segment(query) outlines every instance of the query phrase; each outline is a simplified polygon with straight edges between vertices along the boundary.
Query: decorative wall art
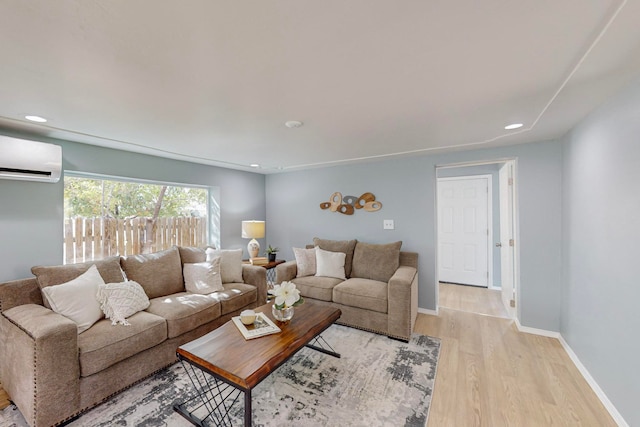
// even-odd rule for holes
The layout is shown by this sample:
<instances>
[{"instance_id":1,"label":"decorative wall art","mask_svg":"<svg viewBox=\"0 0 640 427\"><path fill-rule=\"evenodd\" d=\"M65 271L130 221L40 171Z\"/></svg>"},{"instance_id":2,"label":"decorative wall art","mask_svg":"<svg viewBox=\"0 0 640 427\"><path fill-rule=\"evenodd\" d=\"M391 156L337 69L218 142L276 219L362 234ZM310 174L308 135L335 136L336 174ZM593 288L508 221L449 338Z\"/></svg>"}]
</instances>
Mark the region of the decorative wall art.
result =
<instances>
[{"instance_id":1,"label":"decorative wall art","mask_svg":"<svg viewBox=\"0 0 640 427\"><path fill-rule=\"evenodd\" d=\"M320 203L320 208L324 210L328 209L333 212L338 212L347 215L353 215L356 209L364 209L365 211L372 212L380 210L382 206L382 203L376 200L374 195L369 192L363 193L360 197L350 196L344 196L344 198L340 192L334 192L330 197L328 202L324 202Z\"/></svg>"}]
</instances>

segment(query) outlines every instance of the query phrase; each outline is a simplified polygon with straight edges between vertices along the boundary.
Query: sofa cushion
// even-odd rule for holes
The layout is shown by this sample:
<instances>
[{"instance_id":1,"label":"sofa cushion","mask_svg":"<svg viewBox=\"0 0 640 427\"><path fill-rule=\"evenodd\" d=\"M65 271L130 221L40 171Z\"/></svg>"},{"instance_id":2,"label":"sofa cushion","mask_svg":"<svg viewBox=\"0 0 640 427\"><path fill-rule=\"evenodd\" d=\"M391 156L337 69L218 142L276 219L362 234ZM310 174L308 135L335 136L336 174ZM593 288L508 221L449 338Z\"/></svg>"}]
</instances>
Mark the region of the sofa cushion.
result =
<instances>
[{"instance_id":1,"label":"sofa cushion","mask_svg":"<svg viewBox=\"0 0 640 427\"><path fill-rule=\"evenodd\" d=\"M164 251L148 254L142 254L123 257L121 260L122 267L128 279L138 282L143 288L150 299L175 293L184 291L184 286L180 256L178 248L175 246Z\"/></svg>"},{"instance_id":2,"label":"sofa cushion","mask_svg":"<svg viewBox=\"0 0 640 427\"><path fill-rule=\"evenodd\" d=\"M186 291L199 294L208 294L217 291L223 290L222 281L220 271L220 264L221 258L217 257L209 262L187 263L183 265L183 272Z\"/></svg>"},{"instance_id":3,"label":"sofa cushion","mask_svg":"<svg viewBox=\"0 0 640 427\"><path fill-rule=\"evenodd\" d=\"M399 266L400 250L402 241L386 244L372 244L357 242L354 252L351 277L368 279L386 282L391 278Z\"/></svg>"},{"instance_id":4,"label":"sofa cushion","mask_svg":"<svg viewBox=\"0 0 640 427\"><path fill-rule=\"evenodd\" d=\"M204 248L192 247L187 247L179 246L178 248L182 264L189 263L197 263L206 261L206 253Z\"/></svg>"},{"instance_id":5,"label":"sofa cushion","mask_svg":"<svg viewBox=\"0 0 640 427\"><path fill-rule=\"evenodd\" d=\"M345 254L342 252L335 252L327 251L316 247L316 277L331 277L345 280Z\"/></svg>"},{"instance_id":6,"label":"sofa cushion","mask_svg":"<svg viewBox=\"0 0 640 427\"><path fill-rule=\"evenodd\" d=\"M314 299L331 302L333 299L333 288L338 284L343 282L344 280L330 277L319 277L310 276L306 277L301 277L293 279L292 282L295 283L297 288L302 296Z\"/></svg>"},{"instance_id":7,"label":"sofa cushion","mask_svg":"<svg viewBox=\"0 0 640 427\"><path fill-rule=\"evenodd\" d=\"M149 306L150 302L144 290L141 285L134 281L125 281L127 282L103 284L99 285L96 297L105 316L112 321L112 325L121 324L126 326L131 325L126 319L136 313L145 309Z\"/></svg>"},{"instance_id":8,"label":"sofa cushion","mask_svg":"<svg viewBox=\"0 0 640 427\"><path fill-rule=\"evenodd\" d=\"M51 266L34 266L31 270L36 277L41 290L46 287L60 284L68 282L76 278L87 271L92 265L96 266L102 278L105 283L116 282L123 282L124 276L120 264L120 257L114 256L94 261L82 263ZM51 308L45 298L44 304L47 308Z\"/></svg>"},{"instance_id":9,"label":"sofa cushion","mask_svg":"<svg viewBox=\"0 0 640 427\"><path fill-rule=\"evenodd\" d=\"M166 321L160 317L143 311L135 314L128 319L131 325L124 327L115 327L111 325L111 321L107 319L100 320L89 329L78 336L80 371L81 376L85 377L101 371L129 357L163 342L167 337Z\"/></svg>"},{"instance_id":10,"label":"sofa cushion","mask_svg":"<svg viewBox=\"0 0 640 427\"><path fill-rule=\"evenodd\" d=\"M297 271L296 272L296 277L302 277L311 276L315 275L316 271L316 253L315 249L294 248L294 246L293 250L296 262Z\"/></svg>"},{"instance_id":11,"label":"sofa cushion","mask_svg":"<svg viewBox=\"0 0 640 427\"><path fill-rule=\"evenodd\" d=\"M210 294L209 295L210 297L215 299L221 303L221 315L232 313L251 304L256 304L258 296L256 287L255 286L242 283L229 283L223 284L224 290Z\"/></svg>"},{"instance_id":12,"label":"sofa cushion","mask_svg":"<svg viewBox=\"0 0 640 427\"><path fill-rule=\"evenodd\" d=\"M341 241L321 239L317 237L313 239L314 243L314 246L319 247L324 250L335 252L342 252L346 254L345 263L345 271L346 277L350 277L352 268L352 262L354 250L357 240L347 240Z\"/></svg>"},{"instance_id":13,"label":"sofa cushion","mask_svg":"<svg viewBox=\"0 0 640 427\"><path fill-rule=\"evenodd\" d=\"M242 249L225 250L209 248L206 251L206 261L210 262L212 260L216 257L221 257L221 274L223 283L243 283L242 272Z\"/></svg>"},{"instance_id":14,"label":"sofa cushion","mask_svg":"<svg viewBox=\"0 0 640 427\"><path fill-rule=\"evenodd\" d=\"M147 312L148 312L166 319L167 325L167 334L168 338L173 338L192 330L221 316L221 308L216 298L213 297L214 294L206 295L196 294L185 292L180 292L174 294L151 299Z\"/></svg>"},{"instance_id":15,"label":"sofa cushion","mask_svg":"<svg viewBox=\"0 0 640 427\"><path fill-rule=\"evenodd\" d=\"M104 285L104 282L95 265L93 265L84 273L68 282L43 288L44 300L48 301L50 306L53 311L66 317L74 321L77 325L79 334L85 331L104 316L96 296L100 285Z\"/></svg>"},{"instance_id":16,"label":"sofa cushion","mask_svg":"<svg viewBox=\"0 0 640 427\"><path fill-rule=\"evenodd\" d=\"M368 279L356 278L351 278L337 285L333 289L333 301L337 303L345 305L383 313L387 313L388 302L387 289L387 283Z\"/></svg>"}]
</instances>

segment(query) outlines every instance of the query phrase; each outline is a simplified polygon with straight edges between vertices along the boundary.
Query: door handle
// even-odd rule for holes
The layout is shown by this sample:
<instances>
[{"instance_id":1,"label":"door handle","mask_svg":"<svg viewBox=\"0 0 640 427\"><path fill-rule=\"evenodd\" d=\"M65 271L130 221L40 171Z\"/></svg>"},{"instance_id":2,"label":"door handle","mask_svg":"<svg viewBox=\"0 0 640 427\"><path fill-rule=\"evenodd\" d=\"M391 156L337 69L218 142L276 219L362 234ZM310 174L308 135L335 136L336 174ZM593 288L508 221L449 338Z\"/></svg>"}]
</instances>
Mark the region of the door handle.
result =
<instances>
[{"instance_id":1,"label":"door handle","mask_svg":"<svg viewBox=\"0 0 640 427\"><path fill-rule=\"evenodd\" d=\"M502 247L502 244L499 242L494 245L497 247Z\"/></svg>"}]
</instances>

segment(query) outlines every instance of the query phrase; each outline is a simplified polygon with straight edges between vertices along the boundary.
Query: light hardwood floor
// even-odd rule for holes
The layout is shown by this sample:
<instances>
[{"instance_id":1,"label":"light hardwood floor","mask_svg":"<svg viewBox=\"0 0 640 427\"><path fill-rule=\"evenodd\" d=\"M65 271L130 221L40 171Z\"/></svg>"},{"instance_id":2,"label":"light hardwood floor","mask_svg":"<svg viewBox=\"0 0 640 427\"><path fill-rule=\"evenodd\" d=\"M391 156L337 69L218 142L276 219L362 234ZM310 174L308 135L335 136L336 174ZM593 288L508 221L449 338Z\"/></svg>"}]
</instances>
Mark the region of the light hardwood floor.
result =
<instances>
[{"instance_id":1,"label":"light hardwood floor","mask_svg":"<svg viewBox=\"0 0 640 427\"><path fill-rule=\"evenodd\" d=\"M9 397L5 391L2 387L2 385L0 382L0 411L8 406L9 406Z\"/></svg>"},{"instance_id":2,"label":"light hardwood floor","mask_svg":"<svg viewBox=\"0 0 640 427\"><path fill-rule=\"evenodd\" d=\"M509 318L508 313L501 299L501 291L473 286L458 285L445 283L440 283L439 288L439 306L452 309L498 317Z\"/></svg>"},{"instance_id":3,"label":"light hardwood floor","mask_svg":"<svg viewBox=\"0 0 640 427\"><path fill-rule=\"evenodd\" d=\"M461 295L449 295L447 302L452 308L440 307L438 316L418 314L415 332L441 338L441 349L428 427L457 426L615 426L616 424L572 362L557 339L518 332L512 319L468 312L461 310L465 297ZM478 289L454 285L454 289L444 289L444 294L450 293L474 291Z\"/></svg>"},{"instance_id":4,"label":"light hardwood floor","mask_svg":"<svg viewBox=\"0 0 640 427\"><path fill-rule=\"evenodd\" d=\"M477 304L475 308L480 314L463 311L463 307L469 308L469 294L479 289L450 285L439 288L441 305L438 316L419 314L416 323L415 332L441 338L441 351L429 418L428 427L485 426L489 427L510 426L615 426L615 423L567 355L558 340L519 332L511 319L486 314L500 313L499 306L493 309ZM0 409L7 396L0 388Z\"/></svg>"}]
</instances>

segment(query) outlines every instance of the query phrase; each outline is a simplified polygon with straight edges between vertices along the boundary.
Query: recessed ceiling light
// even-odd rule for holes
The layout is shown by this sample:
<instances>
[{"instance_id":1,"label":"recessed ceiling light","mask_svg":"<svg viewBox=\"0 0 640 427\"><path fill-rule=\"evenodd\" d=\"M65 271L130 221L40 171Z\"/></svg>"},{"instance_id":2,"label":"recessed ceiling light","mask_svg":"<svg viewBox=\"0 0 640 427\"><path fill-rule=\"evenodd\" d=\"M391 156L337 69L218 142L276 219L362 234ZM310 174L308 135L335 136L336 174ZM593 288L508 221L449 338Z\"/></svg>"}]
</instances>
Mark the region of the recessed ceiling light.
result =
<instances>
[{"instance_id":1,"label":"recessed ceiling light","mask_svg":"<svg viewBox=\"0 0 640 427\"><path fill-rule=\"evenodd\" d=\"M25 118L30 121L42 123L47 122L47 119L44 118L39 116L33 115L26 115Z\"/></svg>"},{"instance_id":2,"label":"recessed ceiling light","mask_svg":"<svg viewBox=\"0 0 640 427\"><path fill-rule=\"evenodd\" d=\"M297 128L302 126L303 124L303 122L299 121L287 121L286 123L285 121L285 126L289 128Z\"/></svg>"},{"instance_id":3,"label":"recessed ceiling light","mask_svg":"<svg viewBox=\"0 0 640 427\"><path fill-rule=\"evenodd\" d=\"M523 124L521 123L512 123L514 124L510 124L504 127L505 130L510 130L517 129L523 126Z\"/></svg>"},{"instance_id":4,"label":"recessed ceiling light","mask_svg":"<svg viewBox=\"0 0 640 427\"><path fill-rule=\"evenodd\" d=\"M255 164L250 164L250 167L255 168L259 168L260 166L261 165L257 164L253 163Z\"/></svg>"}]
</instances>

